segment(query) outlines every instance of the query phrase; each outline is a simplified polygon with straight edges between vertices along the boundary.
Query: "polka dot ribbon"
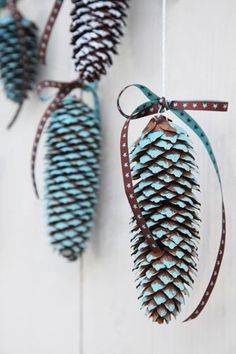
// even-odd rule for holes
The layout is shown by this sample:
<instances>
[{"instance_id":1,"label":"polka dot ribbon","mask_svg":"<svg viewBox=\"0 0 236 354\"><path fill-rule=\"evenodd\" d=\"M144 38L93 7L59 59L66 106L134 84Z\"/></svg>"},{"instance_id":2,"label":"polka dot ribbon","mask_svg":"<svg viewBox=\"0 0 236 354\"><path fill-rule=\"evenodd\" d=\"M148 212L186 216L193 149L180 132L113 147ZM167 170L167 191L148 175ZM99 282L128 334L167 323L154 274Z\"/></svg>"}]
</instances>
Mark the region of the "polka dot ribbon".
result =
<instances>
[{"instance_id":1,"label":"polka dot ribbon","mask_svg":"<svg viewBox=\"0 0 236 354\"><path fill-rule=\"evenodd\" d=\"M50 14L46 25L42 36L40 41L39 48L39 59L41 64L45 65L46 63L46 53L48 45L48 44L51 34L53 28L60 10L63 3L63 0L55 0L55 2L52 9Z\"/></svg>"},{"instance_id":2,"label":"polka dot ribbon","mask_svg":"<svg viewBox=\"0 0 236 354\"><path fill-rule=\"evenodd\" d=\"M122 90L118 97L117 103L118 109L123 116L127 119L122 129L121 136L120 146L122 169L125 191L133 213L138 225L147 241L153 249L160 257L162 253L161 245L157 244L147 226L145 219L142 214L139 204L135 195L130 166L128 144L128 131L131 120L136 119L150 115L159 114L169 110L172 112L190 128L200 139L204 145L212 162L217 175L220 186L222 201L222 227L220 244L214 268L208 285L201 300L196 308L193 312L184 322L194 319L202 312L210 297L217 280L224 254L226 234L226 220L224 203L223 198L222 184L219 170L213 150L208 138L201 127L199 125L185 110L194 110L224 112L228 109L228 102L212 101L169 101L156 95L146 87L138 84L134 84L126 87ZM132 114L128 115L123 112L120 105L120 99L122 95L129 87L136 87L147 97L148 101L136 108Z\"/></svg>"},{"instance_id":3,"label":"polka dot ribbon","mask_svg":"<svg viewBox=\"0 0 236 354\"><path fill-rule=\"evenodd\" d=\"M48 120L55 111L60 108L62 100L73 90L79 88L85 91L91 92L93 96L95 109L96 114L99 114L100 107L99 106L99 101L95 89L96 88L93 84L85 86L82 85L80 81L76 80L71 82L59 82L50 80L46 80L39 83L37 90L40 95L44 89L50 88L54 88L58 89L58 91L54 98L46 110L44 114L41 118L37 128L36 134L33 145L31 159L31 173L34 190L38 199L39 195L35 175L35 166L38 148L39 142L45 126Z\"/></svg>"}]
</instances>

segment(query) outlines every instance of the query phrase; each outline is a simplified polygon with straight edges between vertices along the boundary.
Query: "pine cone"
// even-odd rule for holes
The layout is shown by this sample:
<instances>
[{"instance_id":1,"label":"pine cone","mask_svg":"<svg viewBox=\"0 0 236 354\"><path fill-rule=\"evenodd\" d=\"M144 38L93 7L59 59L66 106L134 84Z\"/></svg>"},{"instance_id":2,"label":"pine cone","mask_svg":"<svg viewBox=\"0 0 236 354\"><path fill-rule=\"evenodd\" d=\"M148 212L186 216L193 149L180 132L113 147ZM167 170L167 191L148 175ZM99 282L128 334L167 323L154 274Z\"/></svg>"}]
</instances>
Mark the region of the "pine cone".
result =
<instances>
[{"instance_id":1,"label":"pine cone","mask_svg":"<svg viewBox=\"0 0 236 354\"><path fill-rule=\"evenodd\" d=\"M4 88L7 97L18 104L22 104L25 98L27 98L27 92L32 89L36 79L37 64L38 62L37 58L38 54L37 49L37 28L35 24L26 19L22 19L22 28L24 32L23 40L24 45L21 43L16 22L12 16L0 20L0 73L4 84Z\"/></svg>"},{"instance_id":2,"label":"pine cone","mask_svg":"<svg viewBox=\"0 0 236 354\"><path fill-rule=\"evenodd\" d=\"M72 13L72 21L71 32L73 33L72 44L74 47L73 54L76 69L81 75L81 79L87 82L92 82L100 79L101 75L106 74L106 68L112 64L112 54L117 54L117 46L120 42L120 38L123 34L123 27L126 23L127 12L129 0L106 0L102 1L96 0L72 0L74 7Z\"/></svg>"},{"instance_id":3,"label":"pine cone","mask_svg":"<svg viewBox=\"0 0 236 354\"><path fill-rule=\"evenodd\" d=\"M0 8L4 8L6 6L7 2L7 0L0 0Z\"/></svg>"},{"instance_id":4,"label":"pine cone","mask_svg":"<svg viewBox=\"0 0 236 354\"><path fill-rule=\"evenodd\" d=\"M188 294L187 288L193 285L193 276L196 272L197 247L199 236L199 221L198 216L199 204L194 197L194 190L199 188L195 178L196 165L192 150L191 143L187 134L183 129L174 124L167 121L165 117L161 117L157 120L152 119L139 140L134 146L131 152L132 174L134 180L138 180L134 189L144 217L151 232L159 246L164 250L164 255L158 257L144 238L134 219L132 219L134 236L131 241L134 258L134 269L137 274L137 287L139 291L142 307L146 308L147 315L159 323L168 322L178 314L184 301L184 295Z\"/></svg>"},{"instance_id":5,"label":"pine cone","mask_svg":"<svg viewBox=\"0 0 236 354\"><path fill-rule=\"evenodd\" d=\"M90 107L73 97L68 97L63 100L61 108L55 111L52 115L48 129L47 144L46 196L46 203L49 231L51 242L54 247L63 256L72 261L76 260L84 250L91 233L91 229L94 225L95 207L97 203L100 174L100 144L101 138L100 123L100 119Z\"/></svg>"}]
</instances>

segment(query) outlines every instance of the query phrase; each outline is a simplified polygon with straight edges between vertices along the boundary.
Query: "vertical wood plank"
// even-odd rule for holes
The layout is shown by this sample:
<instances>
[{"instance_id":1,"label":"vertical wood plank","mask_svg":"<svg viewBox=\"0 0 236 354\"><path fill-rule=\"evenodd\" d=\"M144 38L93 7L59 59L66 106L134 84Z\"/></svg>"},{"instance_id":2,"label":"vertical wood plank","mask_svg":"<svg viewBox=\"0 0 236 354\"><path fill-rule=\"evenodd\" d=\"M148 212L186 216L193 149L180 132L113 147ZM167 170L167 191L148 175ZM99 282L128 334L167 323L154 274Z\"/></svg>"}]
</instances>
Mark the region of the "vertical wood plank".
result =
<instances>
[{"instance_id":1,"label":"vertical wood plank","mask_svg":"<svg viewBox=\"0 0 236 354\"><path fill-rule=\"evenodd\" d=\"M233 306L236 290L233 284L235 264L232 253L235 246L235 238L233 232L235 228L234 201L236 196L234 159L235 153L235 143L233 138L235 123L234 115L235 109L235 86L236 76L235 45L234 36L236 32L235 16L236 12L236 5L234 1L223 2L219 0L214 1L208 0L193 1L181 0L168 0L167 17L167 97L173 99L224 99L230 101L230 113L206 113L194 112L193 115L202 126L210 138L218 160L222 176L228 216L228 239L225 258L219 279L208 305L204 311L197 320L184 324L179 322L157 329L155 340L155 350L186 354L190 352L194 354L203 353L217 354L222 353L230 354L234 352L236 348L234 337L233 312ZM200 174L202 211L201 242L199 250L199 271L194 288L180 318L185 319L198 303L208 283L213 267L219 242L221 222L219 185L209 159L200 141L189 132L192 136L200 168ZM173 118L177 123L182 124Z\"/></svg>"},{"instance_id":2,"label":"vertical wood plank","mask_svg":"<svg viewBox=\"0 0 236 354\"><path fill-rule=\"evenodd\" d=\"M49 354L53 353L62 354L68 353L73 354L79 354L79 263L70 264L53 252L51 247L48 243L43 211L43 201L37 201L33 191L30 173L30 155L37 124L48 102L42 103L35 94L31 95L30 100L26 101L21 114L15 126L8 132L5 128L16 108L14 104L6 100L1 91L0 100L1 111L0 130L1 137L0 162L0 307L0 354ZM48 55L48 64L41 72L41 78L51 78L59 80L70 80L74 76L71 58L71 49L69 45L70 36L68 30L70 22L69 13L71 5L66 1L53 33ZM53 2L45 0L37 1L33 4L31 0L18 1L22 12L30 19L35 19L42 29L46 21L47 13ZM42 197L43 193L44 150L42 141L37 166L37 177Z\"/></svg>"},{"instance_id":3,"label":"vertical wood plank","mask_svg":"<svg viewBox=\"0 0 236 354\"><path fill-rule=\"evenodd\" d=\"M153 352L153 340L152 325L146 318L143 312L139 311L140 304L137 297L132 270L133 265L130 255L130 229L129 222L131 214L123 189L119 156L119 136L124 120L116 109L116 100L119 92L125 85L136 82L141 83L148 83L155 88L161 80L161 57L156 54L161 52L161 2L149 1L146 7L142 0L132 0L126 35L122 40L123 45L119 49L120 55L114 59L114 65L109 72L107 78L103 79L101 87L101 98L102 108L104 145L103 154L103 175L100 205L98 216L98 224L90 248L85 256L84 294L85 308L85 324L84 328L85 340L85 353L98 354L110 353L115 354L127 353L148 354ZM138 91L130 91L122 102L125 110L130 111L136 107L138 97L139 102L143 102L143 96L139 96ZM143 121L131 124L131 142L143 126Z\"/></svg>"}]
</instances>

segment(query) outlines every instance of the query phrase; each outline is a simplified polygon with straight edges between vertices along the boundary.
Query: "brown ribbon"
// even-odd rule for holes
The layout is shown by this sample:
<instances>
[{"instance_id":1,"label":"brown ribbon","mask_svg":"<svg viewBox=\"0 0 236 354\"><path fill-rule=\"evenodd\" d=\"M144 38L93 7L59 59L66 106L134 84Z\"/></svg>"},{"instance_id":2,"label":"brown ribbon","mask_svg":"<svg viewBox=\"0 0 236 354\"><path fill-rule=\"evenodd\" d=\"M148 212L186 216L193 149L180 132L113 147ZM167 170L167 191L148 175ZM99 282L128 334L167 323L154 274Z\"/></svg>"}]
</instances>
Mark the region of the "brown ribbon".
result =
<instances>
[{"instance_id":1,"label":"brown ribbon","mask_svg":"<svg viewBox=\"0 0 236 354\"><path fill-rule=\"evenodd\" d=\"M49 40L54 26L59 13L62 5L63 4L63 0L56 0L54 4L50 14L46 25L42 36L40 41L39 50L39 59L41 64L45 65L46 63L46 53L48 45Z\"/></svg>"}]
</instances>

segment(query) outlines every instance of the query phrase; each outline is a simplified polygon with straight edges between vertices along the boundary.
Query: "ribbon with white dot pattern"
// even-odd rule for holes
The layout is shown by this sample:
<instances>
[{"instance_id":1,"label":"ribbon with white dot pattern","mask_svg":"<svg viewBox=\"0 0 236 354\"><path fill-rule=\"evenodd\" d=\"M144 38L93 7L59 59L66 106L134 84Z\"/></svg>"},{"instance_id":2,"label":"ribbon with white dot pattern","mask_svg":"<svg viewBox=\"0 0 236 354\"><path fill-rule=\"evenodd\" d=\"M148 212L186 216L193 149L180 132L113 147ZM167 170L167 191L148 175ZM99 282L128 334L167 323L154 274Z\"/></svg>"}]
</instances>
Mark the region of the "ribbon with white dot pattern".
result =
<instances>
[{"instance_id":1,"label":"ribbon with white dot pattern","mask_svg":"<svg viewBox=\"0 0 236 354\"><path fill-rule=\"evenodd\" d=\"M45 65L46 63L46 53L48 44L51 34L53 28L58 15L60 11L61 7L63 3L63 0L56 0L50 14L46 25L40 41L39 48L39 59L41 64Z\"/></svg>"},{"instance_id":2,"label":"ribbon with white dot pattern","mask_svg":"<svg viewBox=\"0 0 236 354\"><path fill-rule=\"evenodd\" d=\"M138 84L134 84L126 87L122 90L118 97L117 103L118 109L123 116L127 119L122 129L120 147L122 170L125 190L128 200L138 225L143 235L154 251L158 252L158 256L162 255L161 245L158 245L154 239L146 223L145 219L142 215L141 209L135 195L132 179L129 157L128 136L128 131L131 120L136 119L157 113L162 113L168 110L172 112L186 124L200 139L204 145L212 162L217 175L220 186L222 201L222 227L220 244L212 275L206 290L200 302L197 307L189 317L183 322L186 322L197 317L201 313L208 301L215 285L217 280L223 258L225 248L226 230L226 220L223 196L222 184L219 170L214 153L208 138L200 126L185 110L200 110L224 112L228 110L228 103L219 101L168 101L164 98L159 97L146 87ZM137 87L148 99L148 101L137 107L131 115L128 115L123 112L120 106L120 101L121 95L130 87Z\"/></svg>"},{"instance_id":3,"label":"ribbon with white dot pattern","mask_svg":"<svg viewBox=\"0 0 236 354\"><path fill-rule=\"evenodd\" d=\"M99 113L100 107L98 98L95 90L96 86L92 84L86 86L82 86L81 82L77 80L70 82L61 82L50 80L46 80L40 82L37 89L39 94L41 93L43 89L50 88L57 88L58 90L57 94L46 110L39 123L37 129L33 145L31 159L31 173L34 190L38 199L39 197L35 175L35 166L38 147L42 133L46 124L48 120L51 116L61 105L62 100L73 90L79 88L84 91L87 91L92 93L94 101L94 107L96 114Z\"/></svg>"}]
</instances>

